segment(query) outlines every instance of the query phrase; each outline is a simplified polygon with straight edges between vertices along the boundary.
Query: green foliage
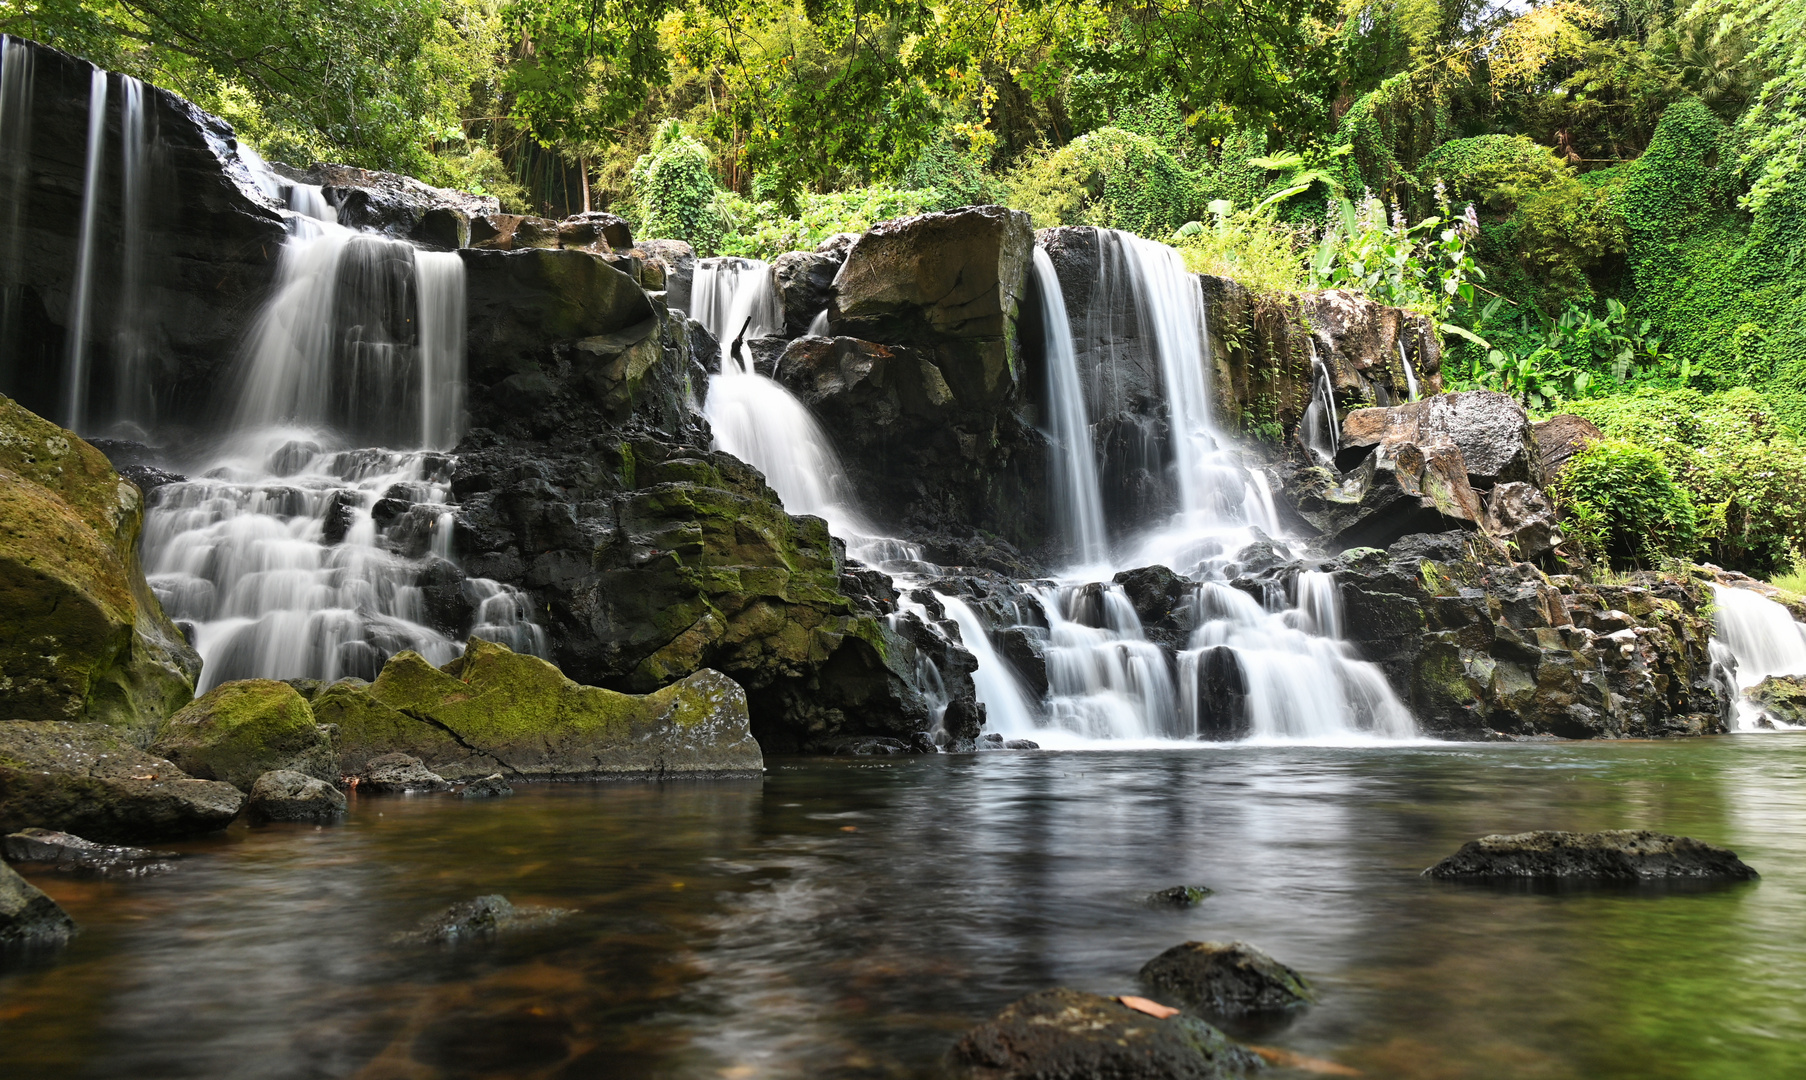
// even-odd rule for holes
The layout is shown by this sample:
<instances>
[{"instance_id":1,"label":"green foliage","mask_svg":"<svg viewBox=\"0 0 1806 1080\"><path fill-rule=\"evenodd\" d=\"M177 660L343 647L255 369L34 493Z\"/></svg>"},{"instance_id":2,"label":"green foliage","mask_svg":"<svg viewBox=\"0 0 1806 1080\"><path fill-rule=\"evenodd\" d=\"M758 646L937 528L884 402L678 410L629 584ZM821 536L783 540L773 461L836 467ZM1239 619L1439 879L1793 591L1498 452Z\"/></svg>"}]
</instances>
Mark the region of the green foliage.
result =
<instances>
[{"instance_id":1,"label":"green foliage","mask_svg":"<svg viewBox=\"0 0 1806 1080\"><path fill-rule=\"evenodd\" d=\"M636 162L630 179L639 236L686 240L703 256L716 254L729 227L714 177L709 152L699 141L684 132L679 122L670 121L660 129L649 152Z\"/></svg>"},{"instance_id":2,"label":"green foliage","mask_svg":"<svg viewBox=\"0 0 1806 1080\"><path fill-rule=\"evenodd\" d=\"M1603 315L1572 305L1553 318L1535 310L1506 312L1504 299L1494 299L1478 309L1471 334L1485 342L1469 340L1443 366L1452 389L1482 388L1512 394L1533 410L1549 410L1576 400L1671 376L1672 358L1662 351L1662 342L1647 319L1636 320L1618 300L1607 299Z\"/></svg>"},{"instance_id":3,"label":"green foliage","mask_svg":"<svg viewBox=\"0 0 1806 1080\"><path fill-rule=\"evenodd\" d=\"M1327 223L1309 266L1311 288L1354 289L1387 304L1423 312L1437 320L1444 330L1452 327L1443 321L1456 301L1472 302L1475 281L1483 276L1465 247L1475 228L1470 205L1467 218L1449 221L1433 216L1411 225L1395 204L1390 222L1381 199L1369 193L1357 206L1341 201ZM1455 333L1466 335L1464 328L1453 326Z\"/></svg>"},{"instance_id":4,"label":"green foliage","mask_svg":"<svg viewBox=\"0 0 1806 1080\"><path fill-rule=\"evenodd\" d=\"M1692 557L1700 543L1696 510L1684 491L1680 489L1660 455L1645 446L1618 439L1604 439L1581 451L1568 461L1551 491L1567 518L1564 529L1592 557L1616 567L1656 567L1667 559Z\"/></svg>"},{"instance_id":5,"label":"green foliage","mask_svg":"<svg viewBox=\"0 0 1806 1080\"><path fill-rule=\"evenodd\" d=\"M1079 137L1063 148L1025 155L1025 161L1005 179L1007 205L1030 213L1037 228L1078 224L1122 229L1152 238L1168 238L1180 225L1200 217L1203 207L1198 177L1178 162L1171 152L1149 137L1113 128L1102 128Z\"/></svg>"},{"instance_id":6,"label":"green foliage","mask_svg":"<svg viewBox=\"0 0 1806 1080\"><path fill-rule=\"evenodd\" d=\"M1227 200L1215 200L1209 206L1209 222L1192 222L1181 228L1174 238L1189 271L1230 278L1260 294L1283 294L1301 291L1305 286L1305 269L1302 251L1304 238L1298 228L1275 221L1270 211L1234 210Z\"/></svg>"},{"instance_id":7,"label":"green foliage","mask_svg":"<svg viewBox=\"0 0 1806 1080\"><path fill-rule=\"evenodd\" d=\"M1572 404L1567 409L1592 421L1610 438L1631 441L1659 455L1679 486L1698 509L1704 557L1724 567L1765 577L1791 567L1797 554L1806 550L1806 445L1783 428L1767 398L1743 388L1712 394L1691 390L1644 391Z\"/></svg>"},{"instance_id":8,"label":"green foliage","mask_svg":"<svg viewBox=\"0 0 1806 1080\"><path fill-rule=\"evenodd\" d=\"M1522 135L1492 134L1444 142L1425 157L1422 168L1423 179L1430 184L1443 183L1447 199L1457 204L1474 203L1479 209L1496 213L1508 211L1530 194L1539 192L1572 177L1572 170L1555 156L1553 151Z\"/></svg>"},{"instance_id":9,"label":"green foliage","mask_svg":"<svg viewBox=\"0 0 1806 1080\"><path fill-rule=\"evenodd\" d=\"M733 230L721 242L720 253L769 260L787 251L812 249L838 232L861 232L881 221L965 205L958 193L934 189L900 189L879 185L837 192L800 195L797 215L788 215L776 199L748 199L729 193L721 203Z\"/></svg>"}]
</instances>

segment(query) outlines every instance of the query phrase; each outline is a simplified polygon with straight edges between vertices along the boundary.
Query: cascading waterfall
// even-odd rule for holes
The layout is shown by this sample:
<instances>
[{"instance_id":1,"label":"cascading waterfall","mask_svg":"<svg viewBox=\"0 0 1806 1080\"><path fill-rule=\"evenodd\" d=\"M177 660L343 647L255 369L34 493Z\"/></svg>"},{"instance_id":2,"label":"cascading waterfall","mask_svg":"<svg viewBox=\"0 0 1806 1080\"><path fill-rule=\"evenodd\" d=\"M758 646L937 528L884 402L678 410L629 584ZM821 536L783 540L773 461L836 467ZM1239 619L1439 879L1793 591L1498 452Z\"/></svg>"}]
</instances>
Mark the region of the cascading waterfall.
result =
<instances>
[{"instance_id":1,"label":"cascading waterfall","mask_svg":"<svg viewBox=\"0 0 1806 1080\"><path fill-rule=\"evenodd\" d=\"M962 643L978 662L972 677L978 698L986 704L988 730L1009 739L1030 736L1038 731L1033 710L1011 667L997 652L988 637L983 620L960 598L937 592L936 597L959 628Z\"/></svg>"},{"instance_id":2,"label":"cascading waterfall","mask_svg":"<svg viewBox=\"0 0 1806 1080\"><path fill-rule=\"evenodd\" d=\"M1340 449L1340 423L1335 404L1333 382L1327 367L1317 355L1314 340L1311 344L1312 364L1312 395L1300 423L1300 429L1306 446L1321 465L1331 468Z\"/></svg>"},{"instance_id":3,"label":"cascading waterfall","mask_svg":"<svg viewBox=\"0 0 1806 1080\"><path fill-rule=\"evenodd\" d=\"M121 175L120 284L113 346L112 431L142 438L155 421L150 342L148 338L147 259L152 176L156 143L145 105L145 86L138 79L121 75Z\"/></svg>"},{"instance_id":4,"label":"cascading waterfall","mask_svg":"<svg viewBox=\"0 0 1806 1080\"><path fill-rule=\"evenodd\" d=\"M1751 590L1713 585L1715 632L1712 650L1721 667L1732 673L1731 683L1738 696L1734 699L1731 726L1734 731L1752 731L1789 726L1764 715L1762 709L1741 694L1771 676L1806 676L1806 629L1796 622L1785 607Z\"/></svg>"},{"instance_id":5,"label":"cascading waterfall","mask_svg":"<svg viewBox=\"0 0 1806 1080\"><path fill-rule=\"evenodd\" d=\"M1103 507L1087 410L1080 381L1077 358L1064 298L1053 263L1043 247L1035 246L1033 256L1033 271L1040 291L1046 353L1047 385L1052 441L1056 450L1052 457L1054 515L1074 562L1080 566L1100 566L1108 560Z\"/></svg>"},{"instance_id":6,"label":"cascading waterfall","mask_svg":"<svg viewBox=\"0 0 1806 1080\"><path fill-rule=\"evenodd\" d=\"M1402 334L1397 343L1410 400L1414 401L1418 399L1420 394L1418 381L1413 366L1405 348Z\"/></svg>"},{"instance_id":7,"label":"cascading waterfall","mask_svg":"<svg viewBox=\"0 0 1806 1080\"><path fill-rule=\"evenodd\" d=\"M1165 652L1147 639L1139 617L1119 584L1040 590L1038 597L1050 631L1046 654L1049 718L1053 727L1089 738L1124 739L1171 738L1189 734L1178 727L1175 689Z\"/></svg>"},{"instance_id":8,"label":"cascading waterfall","mask_svg":"<svg viewBox=\"0 0 1806 1080\"><path fill-rule=\"evenodd\" d=\"M28 198L34 54L25 42L0 34L0 392L18 393L12 382L16 374L12 367L17 350L24 288L20 226Z\"/></svg>"},{"instance_id":9,"label":"cascading waterfall","mask_svg":"<svg viewBox=\"0 0 1806 1080\"><path fill-rule=\"evenodd\" d=\"M88 386L88 325L94 267L94 254L103 175L108 89L108 74L96 67L91 74L84 178L79 235L67 330L62 426L77 431L86 430Z\"/></svg>"}]
</instances>

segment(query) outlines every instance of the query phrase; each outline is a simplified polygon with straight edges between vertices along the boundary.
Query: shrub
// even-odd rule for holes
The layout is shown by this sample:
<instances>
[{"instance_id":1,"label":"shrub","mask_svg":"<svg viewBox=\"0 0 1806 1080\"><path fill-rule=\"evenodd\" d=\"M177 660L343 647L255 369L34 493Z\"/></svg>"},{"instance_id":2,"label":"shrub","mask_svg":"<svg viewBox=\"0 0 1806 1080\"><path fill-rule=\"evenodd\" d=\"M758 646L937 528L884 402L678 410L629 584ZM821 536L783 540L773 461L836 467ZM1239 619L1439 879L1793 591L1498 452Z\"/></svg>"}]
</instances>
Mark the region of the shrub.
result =
<instances>
[{"instance_id":1,"label":"shrub","mask_svg":"<svg viewBox=\"0 0 1806 1080\"><path fill-rule=\"evenodd\" d=\"M1471 202L1486 210L1500 212L1522 201L1525 196L1572 178L1571 170L1547 148L1524 136L1496 134L1448 141L1426 156L1422 171L1425 184L1441 181L1445 186L1448 198L1457 205Z\"/></svg>"},{"instance_id":2,"label":"shrub","mask_svg":"<svg viewBox=\"0 0 1806 1080\"><path fill-rule=\"evenodd\" d=\"M1594 422L1608 438L1633 441L1659 455L1677 484L1697 507L1703 556L1722 566L1763 577L1784 570L1806 546L1806 446L1783 428L1767 398L1752 390L1741 388L1711 395L1694 390L1648 391L1575 403L1568 410Z\"/></svg>"},{"instance_id":3,"label":"shrub","mask_svg":"<svg viewBox=\"0 0 1806 1080\"><path fill-rule=\"evenodd\" d=\"M1089 225L1127 230L1149 238L1166 239L1184 223L1200 218L1203 208L1198 177L1179 162L1171 151L1149 137L1107 126L1088 133L1062 148L1029 152L1006 179L1007 205L1030 213L1036 228L1064 225Z\"/></svg>"},{"instance_id":4,"label":"shrub","mask_svg":"<svg viewBox=\"0 0 1806 1080\"><path fill-rule=\"evenodd\" d=\"M1620 439L1603 439L1575 455L1564 468L1552 491L1567 517L1566 530L1593 558L1607 560L1613 567L1652 567L1669 558L1689 558L1698 546L1698 521L1693 503L1677 485L1660 455L1650 448Z\"/></svg>"},{"instance_id":5,"label":"shrub","mask_svg":"<svg viewBox=\"0 0 1806 1080\"><path fill-rule=\"evenodd\" d=\"M703 144L685 132L678 120L667 121L655 135L650 151L636 161L630 176L630 198L637 217L636 235L651 237L690 241L700 255L713 255L718 251L727 226L709 152Z\"/></svg>"},{"instance_id":6,"label":"shrub","mask_svg":"<svg viewBox=\"0 0 1806 1080\"><path fill-rule=\"evenodd\" d=\"M941 189L902 189L881 185L822 194L807 193L798 195L799 213L793 217L785 214L778 202L726 194L721 203L732 230L721 240L720 253L770 260L787 251L812 249L828 237L841 232L862 232L880 221L967 205L958 192Z\"/></svg>"},{"instance_id":7,"label":"shrub","mask_svg":"<svg viewBox=\"0 0 1806 1080\"><path fill-rule=\"evenodd\" d=\"M1232 209L1225 199L1211 203L1208 221L1188 224L1180 230L1175 242L1191 272L1231 278L1257 293L1280 294L1300 291L1305 287L1304 261L1301 247L1303 240L1299 228L1276 221L1267 213Z\"/></svg>"}]
</instances>

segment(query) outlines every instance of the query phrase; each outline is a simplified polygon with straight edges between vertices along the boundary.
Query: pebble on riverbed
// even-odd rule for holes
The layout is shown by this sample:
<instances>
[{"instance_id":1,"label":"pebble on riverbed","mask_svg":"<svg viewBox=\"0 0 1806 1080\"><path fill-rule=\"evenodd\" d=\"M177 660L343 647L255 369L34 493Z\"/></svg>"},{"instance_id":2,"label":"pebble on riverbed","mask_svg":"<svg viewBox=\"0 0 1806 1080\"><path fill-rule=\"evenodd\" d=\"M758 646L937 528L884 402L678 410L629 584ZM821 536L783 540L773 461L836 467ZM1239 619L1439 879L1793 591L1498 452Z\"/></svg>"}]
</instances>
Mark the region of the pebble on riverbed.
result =
<instances>
[{"instance_id":1,"label":"pebble on riverbed","mask_svg":"<svg viewBox=\"0 0 1806 1080\"><path fill-rule=\"evenodd\" d=\"M1143 966L1139 978L1150 990L1167 995L1203 1012L1230 1017L1280 1012L1300 1007L1315 1000L1315 993L1299 973L1257 948L1242 942L1206 942L1187 942L1169 949Z\"/></svg>"},{"instance_id":2,"label":"pebble on riverbed","mask_svg":"<svg viewBox=\"0 0 1806 1080\"><path fill-rule=\"evenodd\" d=\"M113 874L131 876L168 872L173 869L170 861L180 857L177 853L143 848L100 844L65 832L39 828L27 828L6 836L3 843L4 856L9 862L42 864L63 871Z\"/></svg>"},{"instance_id":3,"label":"pebble on riverbed","mask_svg":"<svg viewBox=\"0 0 1806 1080\"><path fill-rule=\"evenodd\" d=\"M456 904L425 920L414 930L397 935L395 940L400 943L453 944L492 937L498 934L547 926L572 913L568 909L541 907L516 907L503 896L491 894Z\"/></svg>"},{"instance_id":4,"label":"pebble on riverbed","mask_svg":"<svg viewBox=\"0 0 1806 1080\"><path fill-rule=\"evenodd\" d=\"M1694 839L1640 830L1616 830L1593 833L1546 831L1491 835L1466 843L1459 851L1422 872L1427 876L1444 879L1562 879L1624 882L1673 879L1740 881L1756 879L1759 874L1730 851Z\"/></svg>"},{"instance_id":5,"label":"pebble on riverbed","mask_svg":"<svg viewBox=\"0 0 1806 1080\"><path fill-rule=\"evenodd\" d=\"M1149 894L1144 900L1146 906L1157 908L1186 909L1198 906L1214 892L1209 887L1190 885L1182 885L1165 889Z\"/></svg>"},{"instance_id":6,"label":"pebble on riverbed","mask_svg":"<svg viewBox=\"0 0 1806 1080\"><path fill-rule=\"evenodd\" d=\"M965 1034L947 1055L948 1071L962 1080L1088 1080L1105 1076L1117 1080L1216 1080L1261 1067L1259 1059L1205 1022L1192 1017L1158 1018L1106 997L1062 988L1039 992L1020 999Z\"/></svg>"}]
</instances>

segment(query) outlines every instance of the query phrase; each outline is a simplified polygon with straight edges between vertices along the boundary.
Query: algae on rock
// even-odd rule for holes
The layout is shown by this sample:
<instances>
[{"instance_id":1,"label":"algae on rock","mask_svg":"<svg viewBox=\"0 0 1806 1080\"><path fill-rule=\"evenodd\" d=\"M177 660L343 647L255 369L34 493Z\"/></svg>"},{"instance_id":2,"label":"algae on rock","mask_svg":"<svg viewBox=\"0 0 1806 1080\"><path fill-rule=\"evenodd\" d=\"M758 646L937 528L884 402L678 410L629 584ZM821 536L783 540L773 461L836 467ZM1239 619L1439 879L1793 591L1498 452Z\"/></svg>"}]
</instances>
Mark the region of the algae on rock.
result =
<instances>
[{"instance_id":1,"label":"algae on rock","mask_svg":"<svg viewBox=\"0 0 1806 1080\"><path fill-rule=\"evenodd\" d=\"M147 738L158 722L191 699L201 660L163 611L147 585L136 550L143 519L143 497L137 487L121 478L101 452L72 434L0 396L0 696L6 704L0 719L92 721L128 728L135 738Z\"/></svg>"},{"instance_id":2,"label":"algae on rock","mask_svg":"<svg viewBox=\"0 0 1806 1080\"><path fill-rule=\"evenodd\" d=\"M160 729L149 749L196 777L224 781L246 791L266 772L289 769L323 781L336 781L338 775L330 736L316 724L306 699L290 684L262 678L223 683L171 716Z\"/></svg>"}]
</instances>

